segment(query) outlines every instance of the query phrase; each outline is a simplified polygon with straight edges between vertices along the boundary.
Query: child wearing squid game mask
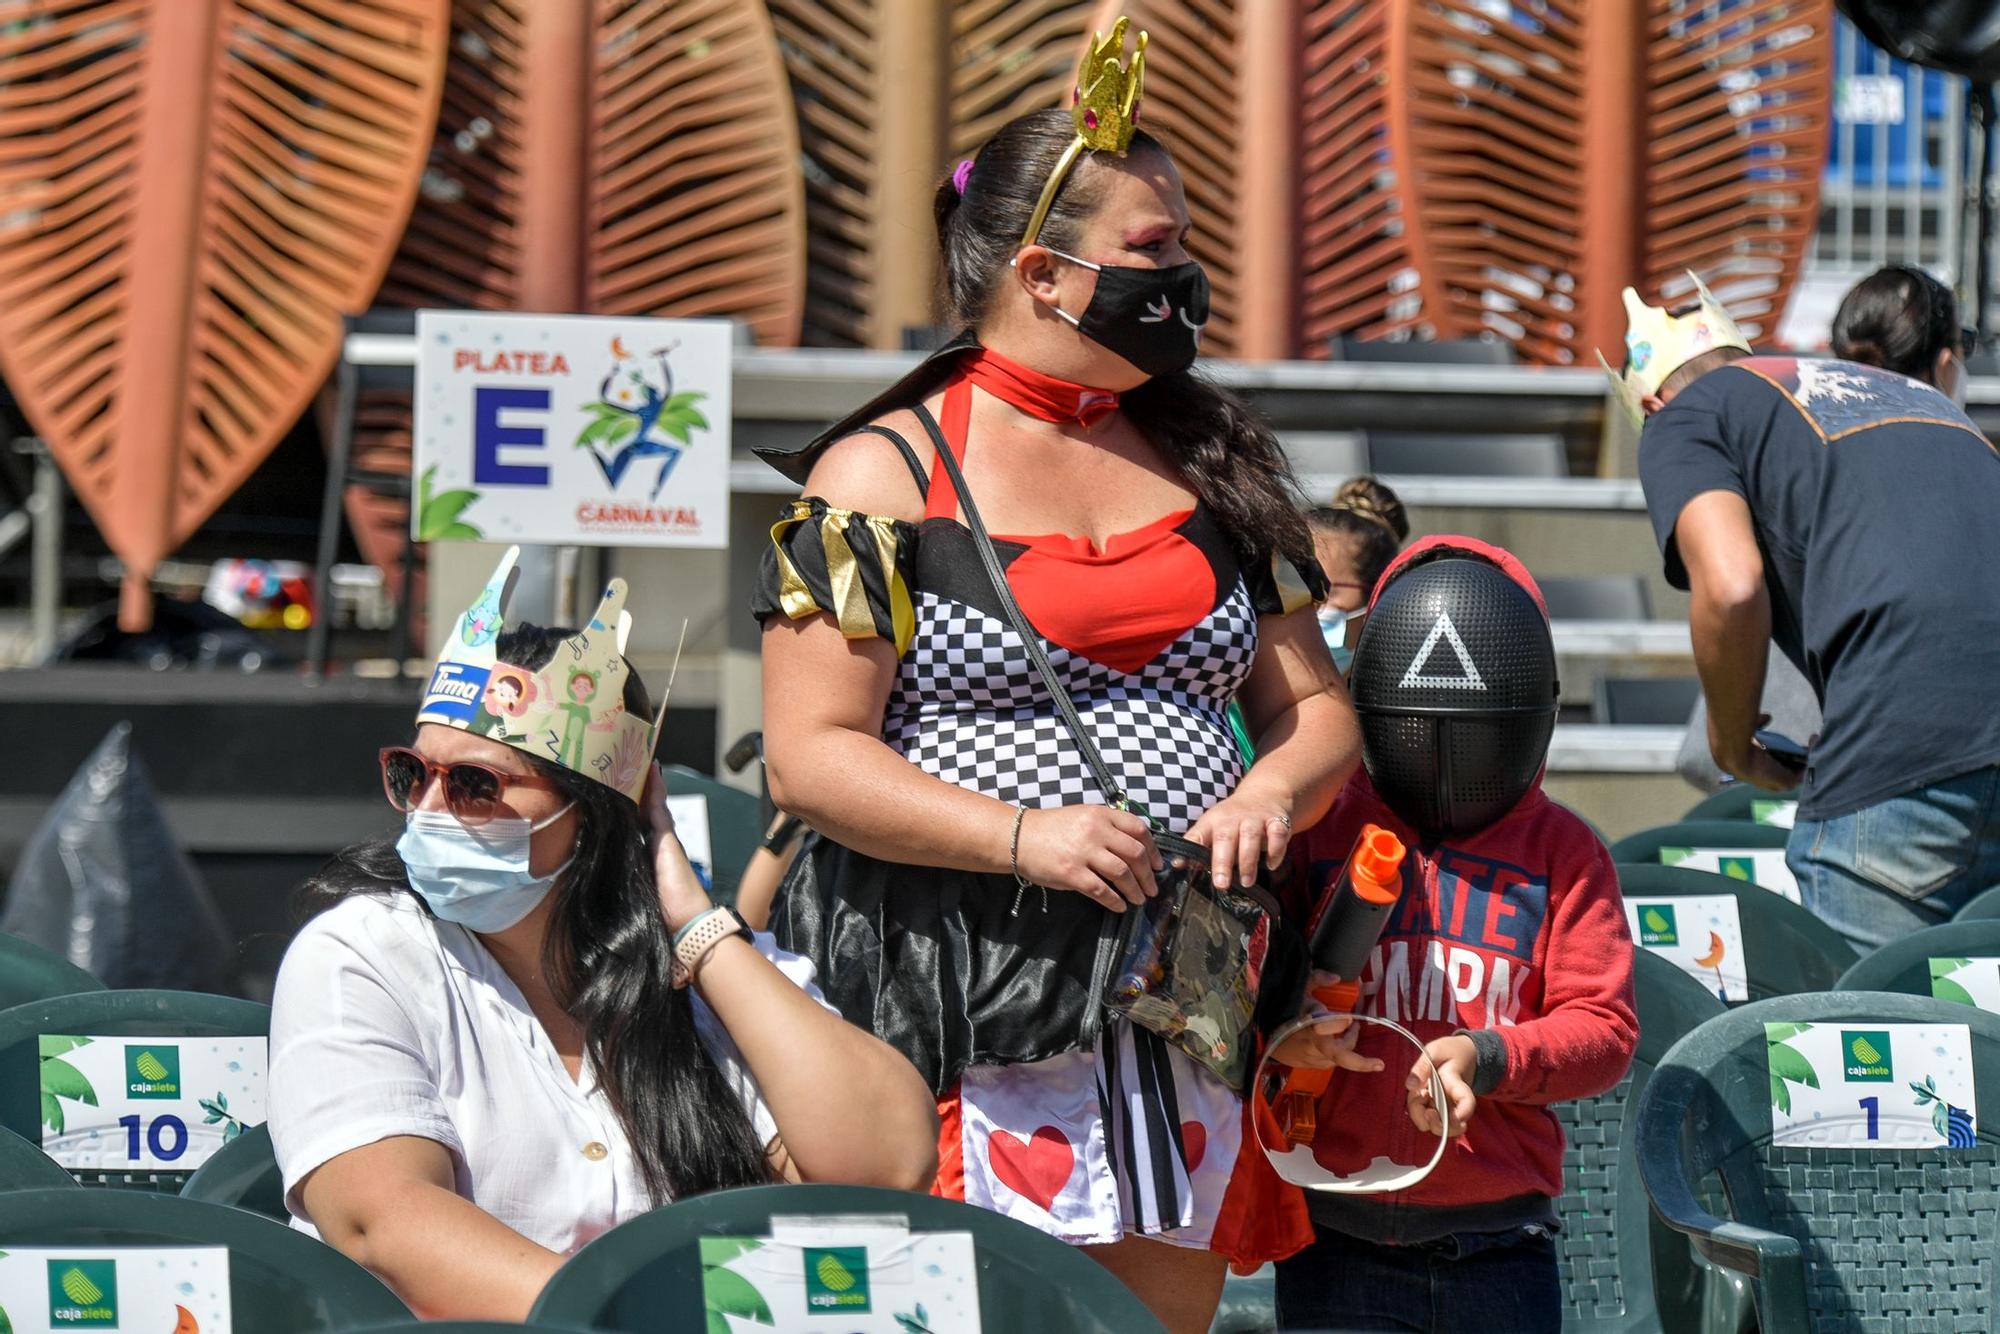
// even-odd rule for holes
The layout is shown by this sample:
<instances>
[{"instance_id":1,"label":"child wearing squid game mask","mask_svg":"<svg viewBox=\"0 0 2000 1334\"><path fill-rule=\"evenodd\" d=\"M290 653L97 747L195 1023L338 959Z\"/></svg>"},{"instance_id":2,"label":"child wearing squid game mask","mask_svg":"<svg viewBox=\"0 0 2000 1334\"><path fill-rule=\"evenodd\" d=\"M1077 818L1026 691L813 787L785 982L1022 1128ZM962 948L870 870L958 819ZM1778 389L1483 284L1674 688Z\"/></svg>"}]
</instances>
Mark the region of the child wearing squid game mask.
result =
<instances>
[{"instance_id":1,"label":"child wearing squid game mask","mask_svg":"<svg viewBox=\"0 0 2000 1334\"><path fill-rule=\"evenodd\" d=\"M1364 763L1329 813L1295 846L1290 907L1304 921L1335 881L1365 824L1385 827L1405 843L1400 895L1360 976L1356 1012L1395 1020L1425 1045L1419 1057L1389 1029L1326 1023L1280 1045L1272 1060L1299 1067L1338 1066L1314 1109L1313 1158L1324 1172L1346 1177L1367 1169L1388 1147L1452 1137L1435 1171L1411 1186L1383 1194L1307 1193L1316 1242L1277 1266L1281 1329L1475 1331L1479 1334L1556 1330L1562 1321L1553 1237L1562 1179L1563 1133L1551 1105L1608 1091L1624 1075L1636 1043L1631 946L1611 855L1581 819L1550 800L1539 788L1558 699L1546 606L1532 577L1510 553L1461 536L1421 540L1383 574L1356 654L1350 683L1363 735ZM1448 1105L1434 1106L1429 1080L1435 1069Z\"/></svg>"}]
</instances>

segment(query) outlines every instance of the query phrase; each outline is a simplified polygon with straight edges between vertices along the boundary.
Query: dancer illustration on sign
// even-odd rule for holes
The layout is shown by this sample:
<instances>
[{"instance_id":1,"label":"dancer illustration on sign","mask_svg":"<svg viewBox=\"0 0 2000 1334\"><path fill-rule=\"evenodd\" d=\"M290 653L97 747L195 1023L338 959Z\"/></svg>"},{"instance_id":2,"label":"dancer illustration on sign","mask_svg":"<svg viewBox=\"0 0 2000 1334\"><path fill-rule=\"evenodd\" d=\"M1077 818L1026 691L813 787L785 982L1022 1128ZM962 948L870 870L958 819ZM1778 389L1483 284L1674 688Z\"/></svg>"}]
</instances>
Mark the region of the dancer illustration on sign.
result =
<instances>
[{"instance_id":1,"label":"dancer illustration on sign","mask_svg":"<svg viewBox=\"0 0 2000 1334\"><path fill-rule=\"evenodd\" d=\"M620 338L613 338L611 348L615 360L600 386L600 399L584 408L595 419L579 433L577 447L590 449L612 490L616 490L629 467L640 459L658 458L662 462L649 498L657 501L667 479L690 441L691 430L710 427L705 415L693 406L707 395L698 391L675 392L668 358L677 343L636 356L628 351Z\"/></svg>"}]
</instances>

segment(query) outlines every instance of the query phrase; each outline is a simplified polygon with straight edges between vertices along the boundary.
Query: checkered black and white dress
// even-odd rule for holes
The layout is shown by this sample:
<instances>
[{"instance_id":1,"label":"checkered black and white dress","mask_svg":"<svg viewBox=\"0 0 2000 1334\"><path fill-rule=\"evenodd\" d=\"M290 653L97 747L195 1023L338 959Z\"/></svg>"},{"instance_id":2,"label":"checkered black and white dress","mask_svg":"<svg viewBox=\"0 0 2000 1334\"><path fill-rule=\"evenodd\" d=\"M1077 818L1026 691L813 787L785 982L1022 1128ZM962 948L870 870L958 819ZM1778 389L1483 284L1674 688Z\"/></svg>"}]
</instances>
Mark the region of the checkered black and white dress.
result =
<instances>
[{"instance_id":1,"label":"checkered black and white dress","mask_svg":"<svg viewBox=\"0 0 2000 1334\"><path fill-rule=\"evenodd\" d=\"M938 1191L999 1211L1076 1244L1109 1243L1133 1232L1192 1247L1232 1250L1220 1237L1244 1123L1240 1097L1175 1048L1117 1018L1101 1023L1092 970L1118 919L1079 894L1029 892L1016 916L1013 878L879 860L820 838L801 859L782 895L773 926L781 943L813 959L830 1000L908 1055L938 1091L943 1123ZM1260 618L1306 605L1305 579L1273 561L1244 561L1205 505L1095 546L1069 537L995 538L1008 581L1104 758L1134 799L1177 834L1233 790L1246 769L1225 715L1257 656ZM757 606L760 617L833 612L847 633L894 636L901 663L882 721L884 743L931 776L1031 810L1105 800L997 599L968 530L937 504L923 524L883 523L804 500L776 530ZM867 610L834 590L867 590Z\"/></svg>"}]
</instances>

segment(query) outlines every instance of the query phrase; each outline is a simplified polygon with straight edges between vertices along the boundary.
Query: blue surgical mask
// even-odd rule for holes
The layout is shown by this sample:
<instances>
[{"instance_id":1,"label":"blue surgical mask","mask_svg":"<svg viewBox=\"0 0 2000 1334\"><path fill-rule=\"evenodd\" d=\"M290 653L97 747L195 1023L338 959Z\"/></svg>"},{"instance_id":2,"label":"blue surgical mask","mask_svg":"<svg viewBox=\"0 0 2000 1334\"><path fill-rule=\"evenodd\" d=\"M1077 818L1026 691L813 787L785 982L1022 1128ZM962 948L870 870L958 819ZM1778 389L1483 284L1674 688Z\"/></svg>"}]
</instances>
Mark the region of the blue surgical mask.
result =
<instances>
[{"instance_id":1,"label":"blue surgical mask","mask_svg":"<svg viewBox=\"0 0 2000 1334\"><path fill-rule=\"evenodd\" d=\"M1323 636L1338 671L1344 677L1351 666L1353 655L1345 643L1348 623L1354 619L1366 614L1366 608L1345 611L1332 607L1322 607L1316 612Z\"/></svg>"},{"instance_id":2,"label":"blue surgical mask","mask_svg":"<svg viewBox=\"0 0 2000 1334\"><path fill-rule=\"evenodd\" d=\"M531 835L552 824L571 809L566 807L534 825L522 818L495 819L475 827L468 827L446 811L411 811L397 846L411 885L437 918L485 935L504 931L520 922L539 905L575 858L545 876L535 876L530 869Z\"/></svg>"}]
</instances>

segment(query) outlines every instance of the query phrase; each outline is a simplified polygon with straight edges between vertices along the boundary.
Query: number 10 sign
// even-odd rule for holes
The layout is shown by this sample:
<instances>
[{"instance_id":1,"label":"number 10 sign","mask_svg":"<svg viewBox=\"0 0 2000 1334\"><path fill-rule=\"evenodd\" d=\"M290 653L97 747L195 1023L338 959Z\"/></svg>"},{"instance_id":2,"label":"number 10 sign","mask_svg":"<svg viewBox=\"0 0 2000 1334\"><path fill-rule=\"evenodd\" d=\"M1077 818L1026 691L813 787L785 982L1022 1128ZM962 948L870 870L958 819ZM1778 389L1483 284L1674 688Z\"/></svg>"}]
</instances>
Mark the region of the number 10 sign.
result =
<instances>
[{"instance_id":1,"label":"number 10 sign","mask_svg":"<svg viewBox=\"0 0 2000 1334\"><path fill-rule=\"evenodd\" d=\"M105 1036L41 1035L40 1044L41 1143L46 1154L65 1167L78 1170L145 1170L192 1171L245 1129L264 1122L269 1044L264 1037Z\"/></svg>"}]
</instances>

